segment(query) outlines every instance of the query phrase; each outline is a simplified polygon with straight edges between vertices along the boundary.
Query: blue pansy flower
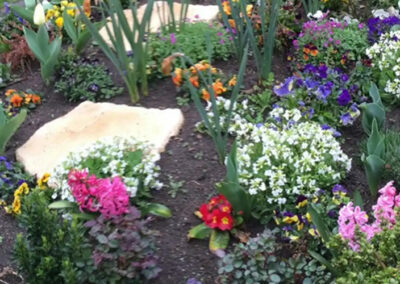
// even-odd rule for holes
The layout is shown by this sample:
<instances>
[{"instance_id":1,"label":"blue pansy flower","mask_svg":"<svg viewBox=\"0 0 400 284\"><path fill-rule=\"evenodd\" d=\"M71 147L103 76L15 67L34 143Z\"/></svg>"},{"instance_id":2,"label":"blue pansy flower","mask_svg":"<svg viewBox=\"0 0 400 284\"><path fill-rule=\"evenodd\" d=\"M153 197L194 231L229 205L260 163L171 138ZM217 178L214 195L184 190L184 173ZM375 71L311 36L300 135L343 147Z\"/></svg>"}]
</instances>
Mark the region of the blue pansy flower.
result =
<instances>
[{"instance_id":1,"label":"blue pansy flower","mask_svg":"<svg viewBox=\"0 0 400 284\"><path fill-rule=\"evenodd\" d=\"M274 87L273 90L275 94L281 97L284 96L286 96L292 93L294 89L294 84L297 77L293 76L286 79L285 82L279 85Z\"/></svg>"}]
</instances>

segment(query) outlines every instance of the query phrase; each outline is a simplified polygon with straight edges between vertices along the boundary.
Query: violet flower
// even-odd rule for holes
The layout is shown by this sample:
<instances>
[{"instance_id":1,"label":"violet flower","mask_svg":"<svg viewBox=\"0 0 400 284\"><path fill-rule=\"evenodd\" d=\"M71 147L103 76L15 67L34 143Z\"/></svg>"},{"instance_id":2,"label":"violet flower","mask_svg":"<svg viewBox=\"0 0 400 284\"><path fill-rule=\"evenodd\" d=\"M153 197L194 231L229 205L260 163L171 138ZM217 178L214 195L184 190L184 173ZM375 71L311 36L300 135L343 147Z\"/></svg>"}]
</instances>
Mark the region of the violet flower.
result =
<instances>
[{"instance_id":1,"label":"violet flower","mask_svg":"<svg viewBox=\"0 0 400 284\"><path fill-rule=\"evenodd\" d=\"M274 86L273 90L275 94L279 96L280 97L286 96L292 93L294 89L293 90L293 86L297 77L293 76L288 78L287 78L284 83L280 84L281 85Z\"/></svg>"},{"instance_id":2,"label":"violet flower","mask_svg":"<svg viewBox=\"0 0 400 284\"><path fill-rule=\"evenodd\" d=\"M347 91L349 90L344 89L338 98L337 101L340 106L344 106L348 105L351 100L351 96L349 92Z\"/></svg>"}]
</instances>

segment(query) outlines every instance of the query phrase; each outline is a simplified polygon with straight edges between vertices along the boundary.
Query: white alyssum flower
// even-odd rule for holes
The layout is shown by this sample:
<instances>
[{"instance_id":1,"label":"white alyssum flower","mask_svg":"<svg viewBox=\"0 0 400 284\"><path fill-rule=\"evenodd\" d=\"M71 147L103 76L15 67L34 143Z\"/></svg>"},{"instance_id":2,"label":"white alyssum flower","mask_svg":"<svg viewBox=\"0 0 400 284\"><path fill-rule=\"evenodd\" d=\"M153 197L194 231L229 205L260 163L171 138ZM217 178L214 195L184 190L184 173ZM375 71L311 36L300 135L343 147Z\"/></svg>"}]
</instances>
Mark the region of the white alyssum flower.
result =
<instances>
[{"instance_id":1,"label":"white alyssum flower","mask_svg":"<svg viewBox=\"0 0 400 284\"><path fill-rule=\"evenodd\" d=\"M159 154L151 151L151 145L147 143L141 142L132 137L128 138L116 137L107 137L87 146L75 152L69 154L67 158L58 165L51 173L49 184L56 188L52 197L54 199L59 198L71 201L75 201L72 195L68 183L68 175L71 169L84 170L82 169L94 170L101 173L101 177L114 177L118 176L122 178L131 197L135 197L139 189L146 191L150 189L160 189L163 185L157 179L159 175L160 168L156 163L159 159ZM128 155L131 153L137 153L139 158ZM141 159L139 151L142 155Z\"/></svg>"}]
</instances>

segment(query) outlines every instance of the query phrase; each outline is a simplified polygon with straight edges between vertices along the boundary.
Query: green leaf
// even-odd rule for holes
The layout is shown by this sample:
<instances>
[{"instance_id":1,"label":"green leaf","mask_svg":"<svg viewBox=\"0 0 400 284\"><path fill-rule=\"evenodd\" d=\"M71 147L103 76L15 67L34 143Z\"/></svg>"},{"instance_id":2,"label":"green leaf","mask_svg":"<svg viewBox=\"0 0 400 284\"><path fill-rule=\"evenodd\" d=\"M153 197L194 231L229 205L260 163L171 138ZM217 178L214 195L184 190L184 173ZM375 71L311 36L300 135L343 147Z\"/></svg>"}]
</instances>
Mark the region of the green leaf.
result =
<instances>
[{"instance_id":1,"label":"green leaf","mask_svg":"<svg viewBox=\"0 0 400 284\"><path fill-rule=\"evenodd\" d=\"M359 190L356 190L354 193L353 197L354 201L354 205L357 206L359 206L362 210L364 206L364 203L361 195Z\"/></svg>"},{"instance_id":2,"label":"green leaf","mask_svg":"<svg viewBox=\"0 0 400 284\"><path fill-rule=\"evenodd\" d=\"M191 238L200 239L205 239L209 237L212 231L212 229L207 226L203 223L200 224L192 228L188 233L188 239L193 239Z\"/></svg>"},{"instance_id":3,"label":"green leaf","mask_svg":"<svg viewBox=\"0 0 400 284\"><path fill-rule=\"evenodd\" d=\"M157 216L166 218L170 218L172 215L172 214L169 208L161 204L157 203L151 203L146 206L146 207L144 215L151 214Z\"/></svg>"},{"instance_id":4,"label":"green leaf","mask_svg":"<svg viewBox=\"0 0 400 284\"><path fill-rule=\"evenodd\" d=\"M312 250L308 250L309 255L311 256L322 264L326 266L330 272L331 271L332 273L336 273L335 272L332 266L328 260L318 253Z\"/></svg>"},{"instance_id":5,"label":"green leaf","mask_svg":"<svg viewBox=\"0 0 400 284\"><path fill-rule=\"evenodd\" d=\"M28 10L32 10L34 9L36 5L36 1L34 0L24 0L25 6Z\"/></svg>"},{"instance_id":6,"label":"green leaf","mask_svg":"<svg viewBox=\"0 0 400 284\"><path fill-rule=\"evenodd\" d=\"M28 45L32 52L33 52L40 62L46 61L45 60L46 56L45 51L44 52L41 48L41 46L38 42L37 38L37 34L33 31L25 27L24 28L24 34Z\"/></svg>"},{"instance_id":7,"label":"green leaf","mask_svg":"<svg viewBox=\"0 0 400 284\"><path fill-rule=\"evenodd\" d=\"M64 22L64 26L65 30L72 41L75 46L79 38L78 37L77 30L75 26L73 18L72 18L65 10L63 14Z\"/></svg>"},{"instance_id":8,"label":"green leaf","mask_svg":"<svg viewBox=\"0 0 400 284\"><path fill-rule=\"evenodd\" d=\"M362 125L364 130L367 134L370 134L372 126L373 120L376 119L378 128L379 130L383 127L386 117L385 109L381 103L370 103L366 104L362 104L360 107L363 111L362 121Z\"/></svg>"},{"instance_id":9,"label":"green leaf","mask_svg":"<svg viewBox=\"0 0 400 284\"><path fill-rule=\"evenodd\" d=\"M18 114L10 119L4 118L4 111L0 109L0 113L3 113L2 118L0 118L0 119L3 123L0 124L0 155L1 155L5 152L5 148L8 142L15 133L26 118L27 114L27 110L26 109L22 109Z\"/></svg>"},{"instance_id":10,"label":"green leaf","mask_svg":"<svg viewBox=\"0 0 400 284\"><path fill-rule=\"evenodd\" d=\"M374 196L376 196L378 188L381 178L385 162L379 157L373 154L367 157L364 163L368 182L371 194Z\"/></svg>"},{"instance_id":11,"label":"green leaf","mask_svg":"<svg viewBox=\"0 0 400 284\"><path fill-rule=\"evenodd\" d=\"M251 197L240 185L238 179L237 166L236 155L237 145L236 140L232 146L231 151L228 157L226 166L227 170L227 174L226 181L221 183L217 185L217 190L227 198L236 212L242 212L245 219L248 219L251 215L252 201Z\"/></svg>"},{"instance_id":12,"label":"green leaf","mask_svg":"<svg viewBox=\"0 0 400 284\"><path fill-rule=\"evenodd\" d=\"M11 11L16 13L25 20L29 22L32 26L33 24L34 26L33 19L34 10L28 10L23 7L16 5L10 5L10 7Z\"/></svg>"},{"instance_id":13,"label":"green leaf","mask_svg":"<svg viewBox=\"0 0 400 284\"><path fill-rule=\"evenodd\" d=\"M50 209L59 209L72 208L77 207L77 204L75 202L71 202L66 200L60 200L58 201L53 202L47 207Z\"/></svg>"},{"instance_id":14,"label":"green leaf","mask_svg":"<svg viewBox=\"0 0 400 284\"><path fill-rule=\"evenodd\" d=\"M274 283L280 283L281 279L279 275L275 274L271 274L273 275L270 275L270 281L272 281Z\"/></svg>"},{"instance_id":15,"label":"green leaf","mask_svg":"<svg viewBox=\"0 0 400 284\"><path fill-rule=\"evenodd\" d=\"M384 108L383 104L382 103L378 88L377 87L375 83L372 83L370 89L369 88L369 93L371 97L372 98L374 103L375 103L382 108Z\"/></svg>"},{"instance_id":16,"label":"green leaf","mask_svg":"<svg viewBox=\"0 0 400 284\"><path fill-rule=\"evenodd\" d=\"M222 231L215 229L213 230L212 230L209 242L209 248L212 252L216 252L218 250L222 250L226 249L229 243L230 236L228 231Z\"/></svg>"},{"instance_id":17,"label":"green leaf","mask_svg":"<svg viewBox=\"0 0 400 284\"><path fill-rule=\"evenodd\" d=\"M103 234L99 234L101 235L97 235L96 238L99 242L99 243L104 244L108 243L108 238Z\"/></svg>"},{"instance_id":18,"label":"green leaf","mask_svg":"<svg viewBox=\"0 0 400 284\"><path fill-rule=\"evenodd\" d=\"M309 212L311 216L312 222L316 227L324 242L326 243L329 241L331 234L331 233L326 226L326 225L324 221L314 204L309 204L308 208L308 212Z\"/></svg>"},{"instance_id":19,"label":"green leaf","mask_svg":"<svg viewBox=\"0 0 400 284\"><path fill-rule=\"evenodd\" d=\"M374 118L372 123L372 127L370 136L368 139L367 146L368 154L374 154L378 156L378 157L382 157L384 155L385 149L384 139L384 135L381 135L379 130L377 126L377 122L375 118Z\"/></svg>"}]
</instances>

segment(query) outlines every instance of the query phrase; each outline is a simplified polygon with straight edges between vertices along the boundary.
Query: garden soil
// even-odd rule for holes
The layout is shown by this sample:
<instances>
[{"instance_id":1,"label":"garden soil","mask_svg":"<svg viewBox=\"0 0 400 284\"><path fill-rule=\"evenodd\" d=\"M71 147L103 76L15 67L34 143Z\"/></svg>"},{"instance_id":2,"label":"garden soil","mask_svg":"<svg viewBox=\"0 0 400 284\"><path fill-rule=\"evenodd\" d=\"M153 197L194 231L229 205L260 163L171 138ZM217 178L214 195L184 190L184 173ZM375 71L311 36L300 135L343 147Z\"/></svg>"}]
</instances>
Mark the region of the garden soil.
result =
<instances>
[{"instance_id":1,"label":"garden soil","mask_svg":"<svg viewBox=\"0 0 400 284\"><path fill-rule=\"evenodd\" d=\"M200 134L194 131L195 125L200 119L194 105L190 104L181 108L185 117L185 122L179 135L171 139L159 162L161 169L161 180L165 185L163 189L153 192L155 202L163 203L171 209L173 216L169 219L154 218L150 225L152 229L158 231L156 242L158 247L159 263L162 269L160 276L150 283L175 284L185 283L188 279L195 278L205 284L214 283L217 276L217 257L209 252L207 240L187 240L187 233L190 228L200 223L199 219L192 213L211 196L215 193L215 183L222 180L225 175L225 170L218 160L212 139L208 136ZM33 66L31 73L26 74L22 80L8 87L23 90L30 88L41 93L45 99L42 105L30 113L22 126L9 143L6 155L14 160L15 150L29 139L34 132L45 123L65 114L74 108L77 104L66 102L62 95L54 93L52 86L44 87L38 66ZM353 168L345 182L348 188L366 191L367 187L363 169L359 160L359 143L363 136L361 125L355 125L342 131L345 141L343 145L345 152L353 157ZM176 90L171 80L168 78L150 82L149 96L141 98L138 105L155 108L176 108ZM1 209L0 216L0 231L3 241L0 245L0 272L5 267L11 267L15 270L16 265L12 261L12 253L14 241L17 233L22 231L13 217L6 215ZM282 80L290 74L285 56L281 54L274 57L273 70L278 80ZM174 199L168 194L170 178L176 181L184 181L183 188L186 192L179 192ZM250 62L245 77L245 90L257 83L254 68L254 62ZM123 82L107 59L99 51L94 51L94 55L106 64L113 73L114 82L118 85L123 86ZM215 64L229 74L235 74L239 65L237 61L232 60L227 62L220 62ZM124 95L118 96L110 101L115 103L132 105L126 90ZM9 283L22 283L16 276L9 275L0 279ZM248 230L254 233L263 229L249 224ZM400 113L393 114L395 124L400 121ZM364 198L368 200L368 194L363 194Z\"/></svg>"}]
</instances>

